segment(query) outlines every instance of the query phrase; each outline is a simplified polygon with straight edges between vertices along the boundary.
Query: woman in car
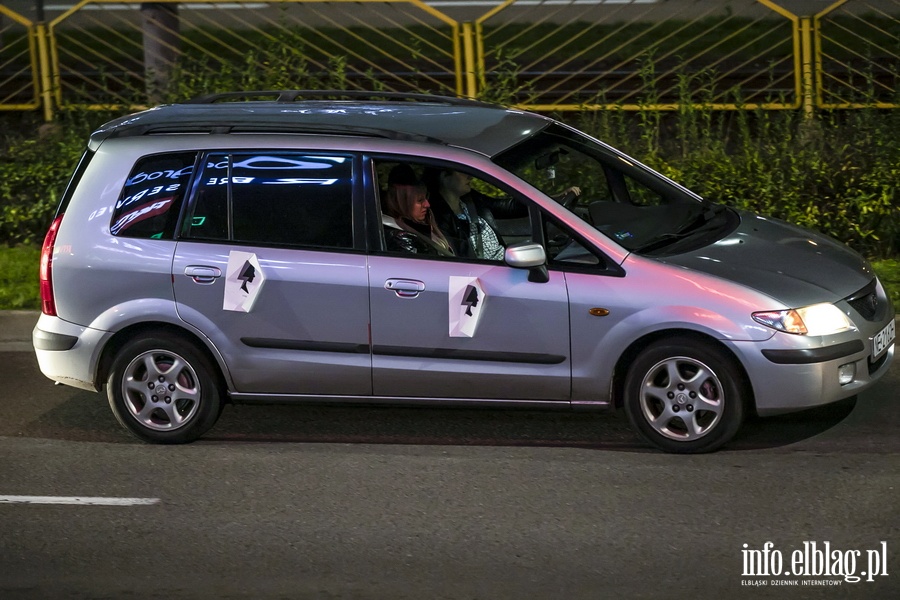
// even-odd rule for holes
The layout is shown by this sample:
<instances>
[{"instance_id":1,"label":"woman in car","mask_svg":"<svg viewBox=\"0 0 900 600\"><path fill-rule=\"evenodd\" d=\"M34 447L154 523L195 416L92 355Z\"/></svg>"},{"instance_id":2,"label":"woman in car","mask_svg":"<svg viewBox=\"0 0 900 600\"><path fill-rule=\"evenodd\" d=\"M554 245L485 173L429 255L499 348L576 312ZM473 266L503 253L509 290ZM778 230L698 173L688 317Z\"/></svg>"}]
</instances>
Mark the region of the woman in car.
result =
<instances>
[{"instance_id":1,"label":"woman in car","mask_svg":"<svg viewBox=\"0 0 900 600\"><path fill-rule=\"evenodd\" d=\"M417 177L412 167L406 164L400 164L393 168L389 174L387 191L384 198L384 209L383 221L386 245L388 250L432 255L449 256L454 253L445 237L438 228L431 210L426 186Z\"/></svg>"}]
</instances>

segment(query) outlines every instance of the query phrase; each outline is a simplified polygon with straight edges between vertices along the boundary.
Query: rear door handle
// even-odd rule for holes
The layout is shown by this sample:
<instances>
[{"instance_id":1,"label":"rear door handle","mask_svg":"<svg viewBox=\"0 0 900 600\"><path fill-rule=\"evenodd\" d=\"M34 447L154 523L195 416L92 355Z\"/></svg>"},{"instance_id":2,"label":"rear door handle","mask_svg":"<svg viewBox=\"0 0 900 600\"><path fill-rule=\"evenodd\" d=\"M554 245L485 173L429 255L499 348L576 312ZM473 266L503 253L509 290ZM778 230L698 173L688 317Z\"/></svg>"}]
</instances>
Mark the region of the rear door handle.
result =
<instances>
[{"instance_id":1,"label":"rear door handle","mask_svg":"<svg viewBox=\"0 0 900 600\"><path fill-rule=\"evenodd\" d=\"M184 274L191 277L195 283L202 284L211 284L223 273L218 267L192 265L185 267Z\"/></svg>"},{"instance_id":2,"label":"rear door handle","mask_svg":"<svg viewBox=\"0 0 900 600\"><path fill-rule=\"evenodd\" d=\"M422 281L403 279L387 279L383 287L390 291L394 291L397 296L403 298L412 298L417 297L420 292L425 290L425 285Z\"/></svg>"}]
</instances>

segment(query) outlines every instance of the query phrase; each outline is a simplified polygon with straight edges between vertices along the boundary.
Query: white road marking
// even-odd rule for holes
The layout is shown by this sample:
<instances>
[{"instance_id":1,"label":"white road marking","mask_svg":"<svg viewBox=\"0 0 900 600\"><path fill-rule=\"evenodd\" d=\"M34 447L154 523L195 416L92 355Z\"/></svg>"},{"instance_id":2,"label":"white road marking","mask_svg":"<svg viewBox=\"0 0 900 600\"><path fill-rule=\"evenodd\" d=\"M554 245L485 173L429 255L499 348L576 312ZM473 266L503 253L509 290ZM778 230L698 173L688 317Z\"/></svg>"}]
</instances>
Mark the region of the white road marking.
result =
<instances>
[{"instance_id":1,"label":"white road marking","mask_svg":"<svg viewBox=\"0 0 900 600\"><path fill-rule=\"evenodd\" d=\"M105 497L63 496L24 496L8 495L6 496L0 496L0 504L11 503L40 504L94 505L113 506L122 506L151 505L160 503L160 498L139 498Z\"/></svg>"}]
</instances>

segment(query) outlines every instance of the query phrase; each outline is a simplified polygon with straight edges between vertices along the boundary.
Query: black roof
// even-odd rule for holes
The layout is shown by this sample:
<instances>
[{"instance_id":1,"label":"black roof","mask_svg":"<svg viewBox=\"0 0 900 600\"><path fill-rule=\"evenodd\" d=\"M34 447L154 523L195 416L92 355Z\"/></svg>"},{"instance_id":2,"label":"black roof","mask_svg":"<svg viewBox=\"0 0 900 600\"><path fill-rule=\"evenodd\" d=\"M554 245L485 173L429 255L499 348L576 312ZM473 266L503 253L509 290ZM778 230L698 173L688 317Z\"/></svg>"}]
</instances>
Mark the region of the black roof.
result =
<instances>
[{"instance_id":1,"label":"black roof","mask_svg":"<svg viewBox=\"0 0 900 600\"><path fill-rule=\"evenodd\" d=\"M91 146L95 148L106 139L158 134L199 133L214 134L259 133L345 135L409 140L463 147L490 156L509 147L547 125L551 120L538 115L471 100L429 95L369 92L315 91L285 91L233 92L201 97L184 103L164 105L114 120L100 127L91 137Z\"/></svg>"}]
</instances>

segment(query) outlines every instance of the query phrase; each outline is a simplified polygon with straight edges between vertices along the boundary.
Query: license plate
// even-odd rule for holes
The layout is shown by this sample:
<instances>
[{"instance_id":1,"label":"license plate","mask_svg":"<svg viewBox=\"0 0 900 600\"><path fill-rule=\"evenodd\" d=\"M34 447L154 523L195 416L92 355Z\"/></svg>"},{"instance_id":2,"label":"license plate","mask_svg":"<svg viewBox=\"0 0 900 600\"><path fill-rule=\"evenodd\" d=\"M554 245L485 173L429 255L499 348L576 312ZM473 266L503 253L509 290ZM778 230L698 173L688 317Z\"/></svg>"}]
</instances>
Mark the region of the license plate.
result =
<instances>
[{"instance_id":1,"label":"license plate","mask_svg":"<svg viewBox=\"0 0 900 600\"><path fill-rule=\"evenodd\" d=\"M873 341L873 361L878 359L891 345L894 341L895 337L895 322L891 321L887 326L874 336Z\"/></svg>"}]
</instances>

